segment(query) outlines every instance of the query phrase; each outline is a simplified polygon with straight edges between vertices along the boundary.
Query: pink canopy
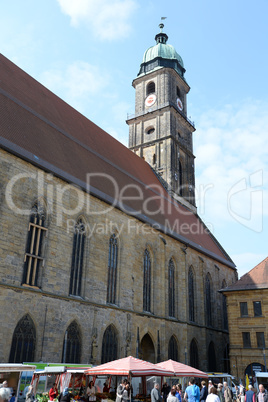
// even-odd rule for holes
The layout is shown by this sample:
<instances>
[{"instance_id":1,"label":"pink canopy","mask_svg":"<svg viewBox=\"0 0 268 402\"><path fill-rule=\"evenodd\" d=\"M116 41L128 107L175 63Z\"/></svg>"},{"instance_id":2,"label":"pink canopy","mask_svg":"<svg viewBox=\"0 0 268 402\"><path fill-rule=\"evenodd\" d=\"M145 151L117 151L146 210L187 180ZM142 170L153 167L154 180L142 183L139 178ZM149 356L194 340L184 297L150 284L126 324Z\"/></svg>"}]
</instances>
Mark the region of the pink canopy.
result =
<instances>
[{"instance_id":1,"label":"pink canopy","mask_svg":"<svg viewBox=\"0 0 268 402\"><path fill-rule=\"evenodd\" d=\"M156 364L157 367L166 369L167 370L172 371L174 376L183 377L191 376L195 377L204 378L208 378L208 376L206 373L187 365L174 361L172 359Z\"/></svg>"},{"instance_id":2,"label":"pink canopy","mask_svg":"<svg viewBox=\"0 0 268 402\"><path fill-rule=\"evenodd\" d=\"M162 367L149 362L145 361L130 356L125 358L120 359L97 366L89 369L85 371L85 374L94 376L97 375L109 375L130 376L134 377L155 375L156 376L173 376L174 372Z\"/></svg>"}]
</instances>

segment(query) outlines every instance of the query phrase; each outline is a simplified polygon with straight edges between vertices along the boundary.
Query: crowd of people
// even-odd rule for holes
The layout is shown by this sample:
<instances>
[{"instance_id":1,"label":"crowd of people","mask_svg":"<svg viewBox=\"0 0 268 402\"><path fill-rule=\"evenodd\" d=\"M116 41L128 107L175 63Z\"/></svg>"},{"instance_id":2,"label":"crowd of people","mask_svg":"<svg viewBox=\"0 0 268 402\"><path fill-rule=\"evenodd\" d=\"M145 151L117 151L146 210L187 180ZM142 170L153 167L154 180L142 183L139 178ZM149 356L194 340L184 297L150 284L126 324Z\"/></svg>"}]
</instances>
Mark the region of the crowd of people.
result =
<instances>
[{"instance_id":1,"label":"crowd of people","mask_svg":"<svg viewBox=\"0 0 268 402\"><path fill-rule=\"evenodd\" d=\"M151 402L234 402L232 401L241 402L268 402L268 392L261 383L258 392L254 392L252 385L248 385L248 391L241 383L239 389L237 386L235 396L229 387L227 382L219 383L215 386L210 379L208 382L208 387L206 386L206 382L202 380L200 388L195 382L195 378L190 378L189 384L185 390L184 395L182 392L182 388L180 384L174 385L171 387L165 382L160 393L159 384L155 384L151 392Z\"/></svg>"}]
</instances>

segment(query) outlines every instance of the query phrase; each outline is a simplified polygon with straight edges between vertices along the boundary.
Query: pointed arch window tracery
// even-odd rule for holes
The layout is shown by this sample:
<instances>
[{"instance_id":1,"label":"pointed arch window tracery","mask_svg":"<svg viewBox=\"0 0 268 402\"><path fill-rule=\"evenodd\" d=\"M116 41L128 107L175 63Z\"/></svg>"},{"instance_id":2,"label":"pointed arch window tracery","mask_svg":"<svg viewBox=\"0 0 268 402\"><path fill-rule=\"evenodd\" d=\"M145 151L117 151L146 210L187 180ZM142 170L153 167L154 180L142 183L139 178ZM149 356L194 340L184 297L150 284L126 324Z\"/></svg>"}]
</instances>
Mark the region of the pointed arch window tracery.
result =
<instances>
[{"instance_id":1,"label":"pointed arch window tracery","mask_svg":"<svg viewBox=\"0 0 268 402\"><path fill-rule=\"evenodd\" d=\"M209 274L206 275L205 290L206 309L205 314L206 312L206 322L208 326L212 326L212 308L211 301L212 303L211 296L211 283Z\"/></svg>"},{"instance_id":2,"label":"pointed arch window tracery","mask_svg":"<svg viewBox=\"0 0 268 402\"><path fill-rule=\"evenodd\" d=\"M189 313L189 320L193 322L195 322L195 303L194 284L194 275L192 267L189 268L188 277L188 295Z\"/></svg>"},{"instance_id":3,"label":"pointed arch window tracery","mask_svg":"<svg viewBox=\"0 0 268 402\"><path fill-rule=\"evenodd\" d=\"M12 341L9 359L9 363L16 363L31 362L35 361L34 356L35 356L36 336L36 331L35 326L30 316L27 313L18 323L14 331Z\"/></svg>"},{"instance_id":4,"label":"pointed arch window tracery","mask_svg":"<svg viewBox=\"0 0 268 402\"><path fill-rule=\"evenodd\" d=\"M116 295L117 275L117 271L118 249L118 243L117 238L115 234L113 234L110 238L109 245L109 249L108 270L108 274L107 295L107 303L115 304L116 302Z\"/></svg>"},{"instance_id":5,"label":"pointed arch window tracery","mask_svg":"<svg viewBox=\"0 0 268 402\"><path fill-rule=\"evenodd\" d=\"M102 345L102 349L101 362L102 364L107 362L112 361L117 359L118 351L118 342L117 333L113 325L109 325L106 329L103 336Z\"/></svg>"},{"instance_id":6,"label":"pointed arch window tracery","mask_svg":"<svg viewBox=\"0 0 268 402\"><path fill-rule=\"evenodd\" d=\"M64 363L68 362L69 363L80 363L81 351L81 336L80 331L78 325L74 320L68 327L66 331L64 340L62 358L62 362Z\"/></svg>"},{"instance_id":7,"label":"pointed arch window tracery","mask_svg":"<svg viewBox=\"0 0 268 402\"><path fill-rule=\"evenodd\" d=\"M44 260L43 251L43 242L44 238L47 233L46 222L46 213L45 209L42 204L38 200L33 206L31 210L28 228L28 233L25 253L24 262L23 276L22 280L22 284L30 286L39 286L40 276L40 269L42 265Z\"/></svg>"},{"instance_id":8,"label":"pointed arch window tracery","mask_svg":"<svg viewBox=\"0 0 268 402\"><path fill-rule=\"evenodd\" d=\"M81 296L82 281L83 271L83 264L86 232L85 234L85 226L82 218L79 218L76 224L74 229L73 244L71 267L70 281L69 292L70 295Z\"/></svg>"},{"instance_id":9,"label":"pointed arch window tracery","mask_svg":"<svg viewBox=\"0 0 268 402\"><path fill-rule=\"evenodd\" d=\"M171 258L169 262L168 273L168 284L169 284L168 288L169 308L169 316L171 317L175 317L175 270L174 263L172 259Z\"/></svg>"},{"instance_id":10,"label":"pointed arch window tracery","mask_svg":"<svg viewBox=\"0 0 268 402\"><path fill-rule=\"evenodd\" d=\"M143 310L149 312L151 311L151 258L150 253L148 249L146 249L144 253L143 268L144 277L143 286Z\"/></svg>"},{"instance_id":11,"label":"pointed arch window tracery","mask_svg":"<svg viewBox=\"0 0 268 402\"><path fill-rule=\"evenodd\" d=\"M176 338L172 335L169 341L168 350L168 359L175 360L173 361L178 361L178 346Z\"/></svg>"}]
</instances>

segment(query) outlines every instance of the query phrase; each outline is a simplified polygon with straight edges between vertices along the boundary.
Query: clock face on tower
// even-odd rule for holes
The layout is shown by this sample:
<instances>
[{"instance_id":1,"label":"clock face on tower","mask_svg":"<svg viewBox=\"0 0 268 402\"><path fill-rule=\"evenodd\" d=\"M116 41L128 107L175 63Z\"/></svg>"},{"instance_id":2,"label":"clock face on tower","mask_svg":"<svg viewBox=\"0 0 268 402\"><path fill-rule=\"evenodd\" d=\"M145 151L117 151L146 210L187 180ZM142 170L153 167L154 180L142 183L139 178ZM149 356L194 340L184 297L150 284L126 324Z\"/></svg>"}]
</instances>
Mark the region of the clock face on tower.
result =
<instances>
[{"instance_id":1,"label":"clock face on tower","mask_svg":"<svg viewBox=\"0 0 268 402\"><path fill-rule=\"evenodd\" d=\"M148 107L152 106L156 101L156 95L154 94L150 94L150 96L149 94L145 100L145 106Z\"/></svg>"},{"instance_id":2,"label":"clock face on tower","mask_svg":"<svg viewBox=\"0 0 268 402\"><path fill-rule=\"evenodd\" d=\"M177 106L180 111L184 110L183 109L183 104L180 98L177 98Z\"/></svg>"}]
</instances>

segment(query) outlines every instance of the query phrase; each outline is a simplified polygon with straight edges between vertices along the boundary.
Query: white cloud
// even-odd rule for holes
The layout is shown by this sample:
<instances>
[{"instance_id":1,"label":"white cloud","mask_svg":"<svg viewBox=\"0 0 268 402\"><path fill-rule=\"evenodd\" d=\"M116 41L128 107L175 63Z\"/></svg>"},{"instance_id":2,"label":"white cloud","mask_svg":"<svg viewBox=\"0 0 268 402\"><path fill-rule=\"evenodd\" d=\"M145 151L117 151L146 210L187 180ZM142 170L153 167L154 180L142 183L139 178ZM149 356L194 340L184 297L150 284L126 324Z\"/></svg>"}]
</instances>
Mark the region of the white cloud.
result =
<instances>
[{"instance_id":1,"label":"white cloud","mask_svg":"<svg viewBox=\"0 0 268 402\"><path fill-rule=\"evenodd\" d=\"M232 257L236 264L238 269L239 274L239 278L245 274L261 262L267 257L267 253L266 255L262 254L256 254L247 252L247 253L240 254L234 255Z\"/></svg>"},{"instance_id":2,"label":"white cloud","mask_svg":"<svg viewBox=\"0 0 268 402\"><path fill-rule=\"evenodd\" d=\"M74 107L78 109L81 113L85 113L86 110L89 103L96 105L96 96L100 99L105 97L105 90L109 84L110 78L108 74L97 66L81 61L77 61L63 68L58 68L44 72L41 77L42 83L60 96Z\"/></svg>"},{"instance_id":3,"label":"white cloud","mask_svg":"<svg viewBox=\"0 0 268 402\"><path fill-rule=\"evenodd\" d=\"M267 204L268 188L267 177L268 165L267 132L268 122L267 105L257 101L247 100L239 105L227 105L221 110L211 110L201 116L198 125L198 135L195 139L196 170L197 176L196 182L198 195L201 186L210 186L205 197L198 199L199 213L204 220L224 226L228 222L235 221L256 232L261 232L263 228L262 224L263 216L268 215Z\"/></svg>"},{"instance_id":4,"label":"white cloud","mask_svg":"<svg viewBox=\"0 0 268 402\"><path fill-rule=\"evenodd\" d=\"M138 5L136 0L74 0L57 0L61 8L62 12L70 16L72 25L77 26L81 23L86 23L87 25L92 31L96 37L107 40L111 40L127 36L130 31L131 27L129 24L129 20Z\"/></svg>"}]
</instances>

